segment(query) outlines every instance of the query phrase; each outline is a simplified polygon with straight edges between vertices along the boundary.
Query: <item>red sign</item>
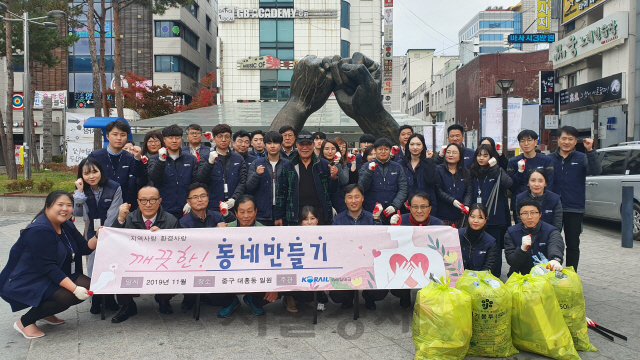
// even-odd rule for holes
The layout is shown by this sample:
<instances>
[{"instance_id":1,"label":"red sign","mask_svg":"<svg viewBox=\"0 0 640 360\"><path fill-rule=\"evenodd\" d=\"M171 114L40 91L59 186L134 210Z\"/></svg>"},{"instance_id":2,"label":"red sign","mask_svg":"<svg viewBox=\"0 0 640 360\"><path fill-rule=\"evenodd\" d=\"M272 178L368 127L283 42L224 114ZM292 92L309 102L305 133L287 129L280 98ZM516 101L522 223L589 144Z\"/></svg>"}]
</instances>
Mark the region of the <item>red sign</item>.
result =
<instances>
[{"instance_id":1,"label":"red sign","mask_svg":"<svg viewBox=\"0 0 640 360\"><path fill-rule=\"evenodd\" d=\"M393 7L393 0L384 0L384 7Z\"/></svg>"}]
</instances>

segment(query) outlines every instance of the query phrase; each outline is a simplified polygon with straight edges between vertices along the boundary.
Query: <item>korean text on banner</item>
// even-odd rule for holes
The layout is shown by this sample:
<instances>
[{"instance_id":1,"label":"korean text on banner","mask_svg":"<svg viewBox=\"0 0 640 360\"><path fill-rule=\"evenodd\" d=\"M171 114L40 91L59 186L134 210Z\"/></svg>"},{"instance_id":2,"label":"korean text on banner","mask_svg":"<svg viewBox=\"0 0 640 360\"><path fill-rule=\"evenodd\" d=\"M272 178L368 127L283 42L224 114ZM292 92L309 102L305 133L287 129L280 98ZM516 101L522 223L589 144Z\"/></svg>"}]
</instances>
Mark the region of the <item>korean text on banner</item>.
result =
<instances>
[{"instance_id":1,"label":"korean text on banner","mask_svg":"<svg viewBox=\"0 0 640 360\"><path fill-rule=\"evenodd\" d=\"M427 285L432 277L450 276L452 288L463 270L457 229L441 226L420 227L400 226L325 226L303 231L301 227L263 227L163 230L155 231L107 228L101 230L96 252L91 288L96 294L187 293L230 293L243 292L421 288ZM401 267L406 262L411 266Z\"/></svg>"},{"instance_id":2,"label":"korean text on banner","mask_svg":"<svg viewBox=\"0 0 640 360\"><path fill-rule=\"evenodd\" d=\"M60 91L35 91L34 96L34 109L43 109L43 100L46 98L52 98L52 109L65 109L67 105L66 99L67 97L67 90L62 90Z\"/></svg>"},{"instance_id":3,"label":"korean text on banner","mask_svg":"<svg viewBox=\"0 0 640 360\"><path fill-rule=\"evenodd\" d=\"M435 128L436 126L436 149L440 149L444 145L445 123L443 122L437 122ZM433 129L433 125L429 126L423 126L423 132L427 149L434 151L432 143L433 137L432 133Z\"/></svg>"},{"instance_id":4,"label":"korean text on banner","mask_svg":"<svg viewBox=\"0 0 640 360\"><path fill-rule=\"evenodd\" d=\"M502 98L486 98L486 112L482 126L483 126L483 137L489 137L493 138L495 142L502 142Z\"/></svg>"}]
</instances>

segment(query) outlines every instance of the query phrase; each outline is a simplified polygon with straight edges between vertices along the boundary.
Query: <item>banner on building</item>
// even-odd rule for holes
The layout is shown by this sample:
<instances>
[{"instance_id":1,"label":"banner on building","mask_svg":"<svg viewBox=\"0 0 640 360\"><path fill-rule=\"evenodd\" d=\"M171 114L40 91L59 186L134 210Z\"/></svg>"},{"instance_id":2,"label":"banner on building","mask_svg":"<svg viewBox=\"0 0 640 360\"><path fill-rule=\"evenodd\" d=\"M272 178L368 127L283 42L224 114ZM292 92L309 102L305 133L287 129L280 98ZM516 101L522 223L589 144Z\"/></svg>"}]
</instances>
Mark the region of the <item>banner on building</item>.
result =
<instances>
[{"instance_id":1,"label":"banner on building","mask_svg":"<svg viewBox=\"0 0 640 360\"><path fill-rule=\"evenodd\" d=\"M592 105L594 103L589 99L590 95L601 94L605 95L600 103L618 100L625 98L625 73L619 73L600 79L596 80L560 91L560 110L564 111Z\"/></svg>"},{"instance_id":2,"label":"banner on building","mask_svg":"<svg viewBox=\"0 0 640 360\"><path fill-rule=\"evenodd\" d=\"M589 11L605 2L607 0L562 0L562 24L566 23L573 20Z\"/></svg>"},{"instance_id":3,"label":"banner on building","mask_svg":"<svg viewBox=\"0 0 640 360\"><path fill-rule=\"evenodd\" d=\"M257 70L274 69L278 70L289 69L294 69L295 65L298 61L282 61L271 55L264 56L256 57L251 57L237 62L237 70Z\"/></svg>"},{"instance_id":4,"label":"banner on building","mask_svg":"<svg viewBox=\"0 0 640 360\"><path fill-rule=\"evenodd\" d=\"M385 8L383 12L384 26L388 26L393 25L393 8Z\"/></svg>"},{"instance_id":5,"label":"banner on building","mask_svg":"<svg viewBox=\"0 0 640 360\"><path fill-rule=\"evenodd\" d=\"M422 288L430 282L430 278L450 277L452 287L464 270L457 229L443 226L417 227L403 226L323 226L304 230L300 227L263 227L163 230L155 231L108 228L101 229L96 252L91 288L96 294L233 293L276 291L302 291ZM401 268L406 263L408 268Z\"/></svg>"},{"instance_id":6,"label":"banner on building","mask_svg":"<svg viewBox=\"0 0 640 360\"><path fill-rule=\"evenodd\" d=\"M555 71L539 71L539 104L544 105L554 105L555 93L554 94L555 82Z\"/></svg>"},{"instance_id":7,"label":"banner on building","mask_svg":"<svg viewBox=\"0 0 640 360\"><path fill-rule=\"evenodd\" d=\"M387 7L393 7L393 0L384 0L384 5L385 9Z\"/></svg>"},{"instance_id":8,"label":"banner on building","mask_svg":"<svg viewBox=\"0 0 640 360\"><path fill-rule=\"evenodd\" d=\"M538 32L546 32L550 30L551 11L550 6L550 0L537 0L536 23Z\"/></svg>"},{"instance_id":9,"label":"banner on building","mask_svg":"<svg viewBox=\"0 0 640 360\"><path fill-rule=\"evenodd\" d=\"M385 25L384 28L384 41L387 42L393 42L393 26L389 25L390 26Z\"/></svg>"},{"instance_id":10,"label":"banner on building","mask_svg":"<svg viewBox=\"0 0 640 360\"><path fill-rule=\"evenodd\" d=\"M35 91L34 98L34 109L43 109L43 100L46 98L52 98L52 109L65 109L67 101L67 90L62 90L60 91Z\"/></svg>"},{"instance_id":11,"label":"banner on building","mask_svg":"<svg viewBox=\"0 0 640 360\"><path fill-rule=\"evenodd\" d=\"M21 92L14 92L12 100L12 109L15 111L19 111L24 109L24 104L23 93Z\"/></svg>"}]
</instances>

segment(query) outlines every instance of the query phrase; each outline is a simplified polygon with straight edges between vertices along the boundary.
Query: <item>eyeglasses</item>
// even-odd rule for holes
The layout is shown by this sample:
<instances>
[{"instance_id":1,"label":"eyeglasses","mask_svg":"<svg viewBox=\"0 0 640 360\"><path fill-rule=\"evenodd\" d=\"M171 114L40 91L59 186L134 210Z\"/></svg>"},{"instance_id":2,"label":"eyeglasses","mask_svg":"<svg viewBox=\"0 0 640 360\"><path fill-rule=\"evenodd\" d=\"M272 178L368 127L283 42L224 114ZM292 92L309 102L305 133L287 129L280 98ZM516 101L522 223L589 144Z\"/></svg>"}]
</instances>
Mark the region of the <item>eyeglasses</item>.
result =
<instances>
[{"instance_id":1,"label":"eyeglasses","mask_svg":"<svg viewBox=\"0 0 640 360\"><path fill-rule=\"evenodd\" d=\"M283 136L281 137L286 138L293 138L296 136L293 134L285 134L287 133L281 135ZM310 136L309 138L311 138Z\"/></svg>"},{"instance_id":2,"label":"eyeglasses","mask_svg":"<svg viewBox=\"0 0 640 360\"><path fill-rule=\"evenodd\" d=\"M231 136L227 134L219 134L214 137L221 140L230 140L231 138Z\"/></svg>"},{"instance_id":3,"label":"eyeglasses","mask_svg":"<svg viewBox=\"0 0 640 360\"><path fill-rule=\"evenodd\" d=\"M448 151L447 150L446 155L459 155L459 152L455 151Z\"/></svg>"},{"instance_id":4,"label":"eyeglasses","mask_svg":"<svg viewBox=\"0 0 640 360\"><path fill-rule=\"evenodd\" d=\"M423 206L425 205L419 206L415 205L414 207L412 204L411 209L412 210L422 210L424 211L430 208L432 206Z\"/></svg>"},{"instance_id":5,"label":"eyeglasses","mask_svg":"<svg viewBox=\"0 0 640 360\"><path fill-rule=\"evenodd\" d=\"M154 138L150 138L147 142L148 143L159 143L162 142L158 139Z\"/></svg>"},{"instance_id":6,"label":"eyeglasses","mask_svg":"<svg viewBox=\"0 0 640 360\"><path fill-rule=\"evenodd\" d=\"M539 214L540 214L540 212L532 211L530 212L525 212L520 214L521 217L533 217Z\"/></svg>"},{"instance_id":7,"label":"eyeglasses","mask_svg":"<svg viewBox=\"0 0 640 360\"><path fill-rule=\"evenodd\" d=\"M188 135L193 136L198 136L202 134L202 132L189 132Z\"/></svg>"},{"instance_id":8,"label":"eyeglasses","mask_svg":"<svg viewBox=\"0 0 640 360\"><path fill-rule=\"evenodd\" d=\"M150 203L152 205L156 204L159 199L160 198L154 198L150 199L138 199L141 205L147 205L145 204Z\"/></svg>"},{"instance_id":9,"label":"eyeglasses","mask_svg":"<svg viewBox=\"0 0 640 360\"><path fill-rule=\"evenodd\" d=\"M527 139L523 139L519 140L519 143L527 144L530 143L534 143L535 141L536 140L529 138L525 138Z\"/></svg>"},{"instance_id":10,"label":"eyeglasses","mask_svg":"<svg viewBox=\"0 0 640 360\"><path fill-rule=\"evenodd\" d=\"M194 201L200 200L204 200L208 198L208 195L206 194L202 194L198 196L194 196L187 198Z\"/></svg>"}]
</instances>

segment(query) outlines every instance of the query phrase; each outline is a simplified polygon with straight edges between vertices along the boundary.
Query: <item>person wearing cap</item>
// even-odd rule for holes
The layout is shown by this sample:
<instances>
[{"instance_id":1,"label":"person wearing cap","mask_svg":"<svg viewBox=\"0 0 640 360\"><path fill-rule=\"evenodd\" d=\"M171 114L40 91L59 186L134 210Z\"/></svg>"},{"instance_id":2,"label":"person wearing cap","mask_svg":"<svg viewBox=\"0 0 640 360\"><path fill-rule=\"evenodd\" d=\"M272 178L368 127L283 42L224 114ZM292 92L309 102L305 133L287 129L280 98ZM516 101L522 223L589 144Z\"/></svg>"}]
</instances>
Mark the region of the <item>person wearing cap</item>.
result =
<instances>
[{"instance_id":1,"label":"person wearing cap","mask_svg":"<svg viewBox=\"0 0 640 360\"><path fill-rule=\"evenodd\" d=\"M368 147L373 145L376 139L374 135L370 134L364 134L360 137L359 142L360 152L356 155L356 159L355 162L357 167L357 171L359 172L364 162L362 161L362 157L364 153L367 148Z\"/></svg>"},{"instance_id":2,"label":"person wearing cap","mask_svg":"<svg viewBox=\"0 0 640 360\"><path fill-rule=\"evenodd\" d=\"M454 124L449 126L447 130L449 144L453 143L457 144L462 147L463 151L461 157L464 163L464 168L469 169L474 159L474 150L464 147L463 141L464 137L464 128L459 124ZM440 165L444 163L445 157L445 148L443 147L440 151L435 153L434 157L436 165Z\"/></svg>"},{"instance_id":3,"label":"person wearing cap","mask_svg":"<svg viewBox=\"0 0 640 360\"><path fill-rule=\"evenodd\" d=\"M148 173L148 178L158 190L163 201L163 210L171 214L178 219L182 218L184 208L186 204L186 192L188 187L196 180L196 176L198 172L198 162L196 157L187 152L183 151L181 147L183 131L178 125L174 124L163 129L163 135L166 147L160 149L158 154L151 158L149 162Z\"/></svg>"},{"instance_id":4,"label":"person wearing cap","mask_svg":"<svg viewBox=\"0 0 640 360\"><path fill-rule=\"evenodd\" d=\"M281 153L282 158L289 160L297 151L295 147L296 141L296 134L295 130L292 126L288 125L284 125L279 129L279 133L282 135L283 139Z\"/></svg>"},{"instance_id":5,"label":"person wearing cap","mask_svg":"<svg viewBox=\"0 0 640 360\"><path fill-rule=\"evenodd\" d=\"M364 209L372 213L377 203L381 204L383 208L383 223L388 224L391 216L401 209L407 197L407 183L405 173L400 164L390 159L391 141L385 138L380 138L375 141L374 146L376 152L376 156L375 160L368 162L361 168L358 182L363 188L365 192L365 196Z\"/></svg>"},{"instance_id":6,"label":"person wearing cap","mask_svg":"<svg viewBox=\"0 0 640 360\"><path fill-rule=\"evenodd\" d=\"M313 134L303 129L297 136L297 152L291 154L289 160L294 167L298 175L298 214L303 207L308 205L313 207L317 210L321 217L318 221L320 225L330 224L333 217L331 198L331 194L338 190L338 168L332 165L326 160L315 155L314 149ZM288 201L295 201L295 199L291 199Z\"/></svg>"}]
</instances>

